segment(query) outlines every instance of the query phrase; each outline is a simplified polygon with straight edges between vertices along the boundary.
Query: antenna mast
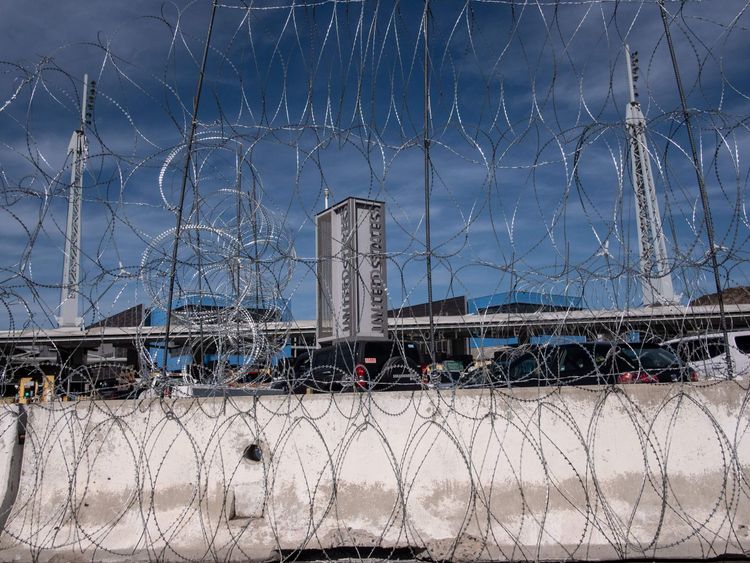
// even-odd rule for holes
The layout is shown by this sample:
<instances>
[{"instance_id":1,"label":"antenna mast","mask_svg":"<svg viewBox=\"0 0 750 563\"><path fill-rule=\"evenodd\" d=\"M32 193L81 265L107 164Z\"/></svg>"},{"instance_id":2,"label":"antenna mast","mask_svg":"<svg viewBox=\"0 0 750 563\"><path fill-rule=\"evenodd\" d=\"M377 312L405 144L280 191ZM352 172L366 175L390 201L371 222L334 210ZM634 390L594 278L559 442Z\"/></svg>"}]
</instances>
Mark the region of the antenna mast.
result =
<instances>
[{"instance_id":1,"label":"antenna mast","mask_svg":"<svg viewBox=\"0 0 750 563\"><path fill-rule=\"evenodd\" d=\"M57 319L59 328L82 328L82 319L79 315L79 303L78 298L79 288L81 234L81 217L83 178L86 162L88 145L85 134L85 127L91 124L92 113L96 90L96 81L88 81L88 75L84 75L81 108L81 117L79 127L73 133L68 148L68 155L72 156L71 179L68 197L68 208L65 239L64 262L62 276L61 298L59 310L60 315Z\"/></svg>"},{"instance_id":2,"label":"antenna mast","mask_svg":"<svg viewBox=\"0 0 750 563\"><path fill-rule=\"evenodd\" d=\"M626 126L630 147L631 173L636 202L636 213L644 305L648 306L674 304L679 301L674 292L668 261L665 238L650 161L646 135L646 122L637 98L638 94L635 86L638 76L638 55L636 50L631 57L629 46L625 44L626 64L628 73L629 99L626 109Z\"/></svg>"}]
</instances>

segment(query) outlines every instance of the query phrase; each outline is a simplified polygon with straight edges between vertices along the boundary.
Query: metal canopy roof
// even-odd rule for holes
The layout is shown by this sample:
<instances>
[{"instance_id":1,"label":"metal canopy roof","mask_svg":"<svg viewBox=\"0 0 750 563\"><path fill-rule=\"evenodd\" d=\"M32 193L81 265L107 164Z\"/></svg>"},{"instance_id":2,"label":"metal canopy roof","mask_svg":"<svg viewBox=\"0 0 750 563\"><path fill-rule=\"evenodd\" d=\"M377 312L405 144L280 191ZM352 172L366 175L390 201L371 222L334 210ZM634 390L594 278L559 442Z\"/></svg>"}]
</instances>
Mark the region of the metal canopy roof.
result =
<instances>
[{"instance_id":1,"label":"metal canopy roof","mask_svg":"<svg viewBox=\"0 0 750 563\"><path fill-rule=\"evenodd\" d=\"M632 309L626 311L612 310L584 310L526 313L473 314L434 317L435 329L443 331L464 331L482 335L513 336L522 330L533 332L554 330L559 333L578 331L583 329L621 331L652 331L657 327L666 332L677 334L691 330L719 328L719 307L711 305L698 307L670 306ZM98 327L85 330L55 328L0 332L0 346L20 346L43 342L63 347L78 346L96 346L102 343L129 342L135 340L156 341L164 337L164 326L148 327ZM315 320L264 323L263 330L270 334L313 335L315 331ZM428 317L391 318L387 319L390 331L402 334L418 334L428 329ZM750 304L725 306L728 329L750 328ZM169 338L177 340L211 335L210 327L204 327L202 334L195 325L191 327L177 325L172 328Z\"/></svg>"}]
</instances>

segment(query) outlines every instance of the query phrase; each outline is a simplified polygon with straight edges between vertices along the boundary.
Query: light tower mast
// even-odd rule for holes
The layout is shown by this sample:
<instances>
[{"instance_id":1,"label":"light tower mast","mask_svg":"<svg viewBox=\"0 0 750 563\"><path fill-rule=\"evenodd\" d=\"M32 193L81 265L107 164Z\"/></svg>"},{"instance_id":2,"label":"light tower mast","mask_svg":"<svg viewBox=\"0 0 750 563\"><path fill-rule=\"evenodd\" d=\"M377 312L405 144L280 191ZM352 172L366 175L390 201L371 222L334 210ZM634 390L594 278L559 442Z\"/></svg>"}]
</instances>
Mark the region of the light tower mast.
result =
<instances>
[{"instance_id":1,"label":"light tower mast","mask_svg":"<svg viewBox=\"0 0 750 563\"><path fill-rule=\"evenodd\" d=\"M637 51L631 56L629 48L626 44L625 49L629 89L629 101L626 108L626 127L630 148L631 171L636 203L636 213L644 305L662 305L678 303L678 299L674 292L668 261L665 239L650 161L646 137L646 121L641 109L635 85L638 75L638 60Z\"/></svg>"},{"instance_id":2,"label":"light tower mast","mask_svg":"<svg viewBox=\"0 0 750 563\"><path fill-rule=\"evenodd\" d=\"M72 157L71 178L68 199L68 207L65 240L64 261L62 276L61 300L59 309L58 326L62 328L81 327L82 319L79 315L79 303L78 299L79 287L81 232L81 217L83 176L85 168L88 147L85 132L85 127L91 123L96 84L93 80L89 82L88 75L84 75L84 81L82 94L80 127L73 132L68 148L68 156Z\"/></svg>"}]
</instances>

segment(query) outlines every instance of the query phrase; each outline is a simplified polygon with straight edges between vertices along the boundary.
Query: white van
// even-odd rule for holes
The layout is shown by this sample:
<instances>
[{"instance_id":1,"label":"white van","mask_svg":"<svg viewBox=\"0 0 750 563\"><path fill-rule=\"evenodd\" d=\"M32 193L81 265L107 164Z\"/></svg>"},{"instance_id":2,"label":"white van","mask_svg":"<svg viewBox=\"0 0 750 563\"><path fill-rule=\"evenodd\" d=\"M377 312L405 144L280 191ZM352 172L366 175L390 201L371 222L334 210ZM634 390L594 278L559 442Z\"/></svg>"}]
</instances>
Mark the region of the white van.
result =
<instances>
[{"instance_id":1,"label":"white van","mask_svg":"<svg viewBox=\"0 0 750 563\"><path fill-rule=\"evenodd\" d=\"M668 346L692 367L699 375L701 379L725 379L728 373L726 361L724 338L723 333L711 333L703 335L691 336L675 339L665 342L662 346ZM728 332L729 346L733 377L742 378L750 376L750 330L744 331Z\"/></svg>"}]
</instances>

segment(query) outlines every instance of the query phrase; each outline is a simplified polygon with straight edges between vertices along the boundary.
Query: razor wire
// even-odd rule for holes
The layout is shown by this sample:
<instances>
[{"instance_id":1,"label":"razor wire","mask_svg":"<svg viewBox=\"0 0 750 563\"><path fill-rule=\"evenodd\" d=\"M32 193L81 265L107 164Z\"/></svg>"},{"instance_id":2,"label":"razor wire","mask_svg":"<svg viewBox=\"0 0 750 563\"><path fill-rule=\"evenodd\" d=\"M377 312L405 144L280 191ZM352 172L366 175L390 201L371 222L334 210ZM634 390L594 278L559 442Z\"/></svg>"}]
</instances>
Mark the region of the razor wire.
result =
<instances>
[{"instance_id":1,"label":"razor wire","mask_svg":"<svg viewBox=\"0 0 750 563\"><path fill-rule=\"evenodd\" d=\"M674 353L708 385L724 378L709 368L712 345L730 353L715 319L714 257L727 309L726 330L746 328L750 304L750 221L747 211L749 83L743 59L748 43L747 0L663 1L680 66L713 221L711 249L683 112L657 0L294 1L219 2L210 43L204 45L210 2L141 3L96 16L103 28L16 47L26 49L14 60L0 60L0 212L5 254L0 263L0 317L3 333L1 390L9 401L23 393L23 381L42 390L46 376L54 376L48 396L89 402L104 422L122 434L144 400L165 405L164 425L175 418L167 399L185 396L200 411L197 388L212 396L280 394L274 415L317 425L298 393L329 394L329 410L339 412L341 395L356 394L356 408L389 417L378 381L400 376L413 397L402 408L415 416L411 431L422 436L396 465L413 474L426 436L421 406L434 400L451 413L437 427L455 438L450 422L478 416L454 406L461 388L474 389L513 411L557 409L587 448L594 444L556 396L539 398L533 407L517 401L506 369L527 353L545 375L532 384L559 394L544 344L606 342L626 355L651 344L672 341ZM386 202L387 303L395 346L388 367L360 386L353 342L349 357L311 366L321 348L308 333L317 310L316 216L329 202L353 197ZM645 132L666 245L666 271L675 285L677 301L654 306L646 300L626 110L629 102L626 49L639 52L638 102L645 116ZM86 133L79 298L85 346L57 330L71 169L76 165L66 143L81 114L81 79L86 72L96 80L96 97ZM729 476L716 501L732 508L745 485L727 437L718 438ZM439 352L431 351L423 305L427 300L428 256ZM642 412L627 404L648 460L655 438ZM601 372L601 386L590 388L590 380L568 382L608 401L617 391L610 373ZM189 134L203 47L208 54L194 137ZM180 519L157 530L166 551L148 553L147 559L166 559ZM161 467L153 458L133 452L134 467L156 481ZM627 554L634 522L616 521L618 549ZM394 513L407 512L408 491L416 478L395 475L404 496L394 503ZM424 150L428 144L431 226L426 233ZM341 442L325 468L335 479L347 454ZM194 464L215 471L212 452L196 448ZM694 405L691 376L673 399ZM735 366L736 390L744 395L749 367ZM316 369L331 371L329 387L309 383ZM669 479L664 451L649 472ZM149 438L123 438L134 452L146 450ZM406 341L421 349L422 363L406 357ZM591 515L610 501L603 496L581 509ZM299 557L315 532L281 557ZM477 545L476 560L492 539L489 525ZM119 342L105 340L106 327L124 329ZM606 357L582 347L597 371ZM291 423L272 448L283 449L293 432ZM471 356L460 369L448 367L451 356ZM106 525L88 539L106 547ZM463 300L464 310L445 315L451 299ZM468 466L475 462L473 449L457 445ZM429 106L424 105L424 68L429 68ZM34 553L46 540L19 538ZM159 340L157 328L171 322L170 338ZM53 428L33 446L56 440ZM389 526L415 531L395 516ZM361 410L342 415L361 425ZM310 527L321 507L311 500ZM693 522L695 535L703 534L707 522ZM207 559L228 558L218 547ZM647 371L637 358L632 373ZM485 490L470 493L480 505ZM459 327L441 320L460 316Z\"/></svg>"}]
</instances>

